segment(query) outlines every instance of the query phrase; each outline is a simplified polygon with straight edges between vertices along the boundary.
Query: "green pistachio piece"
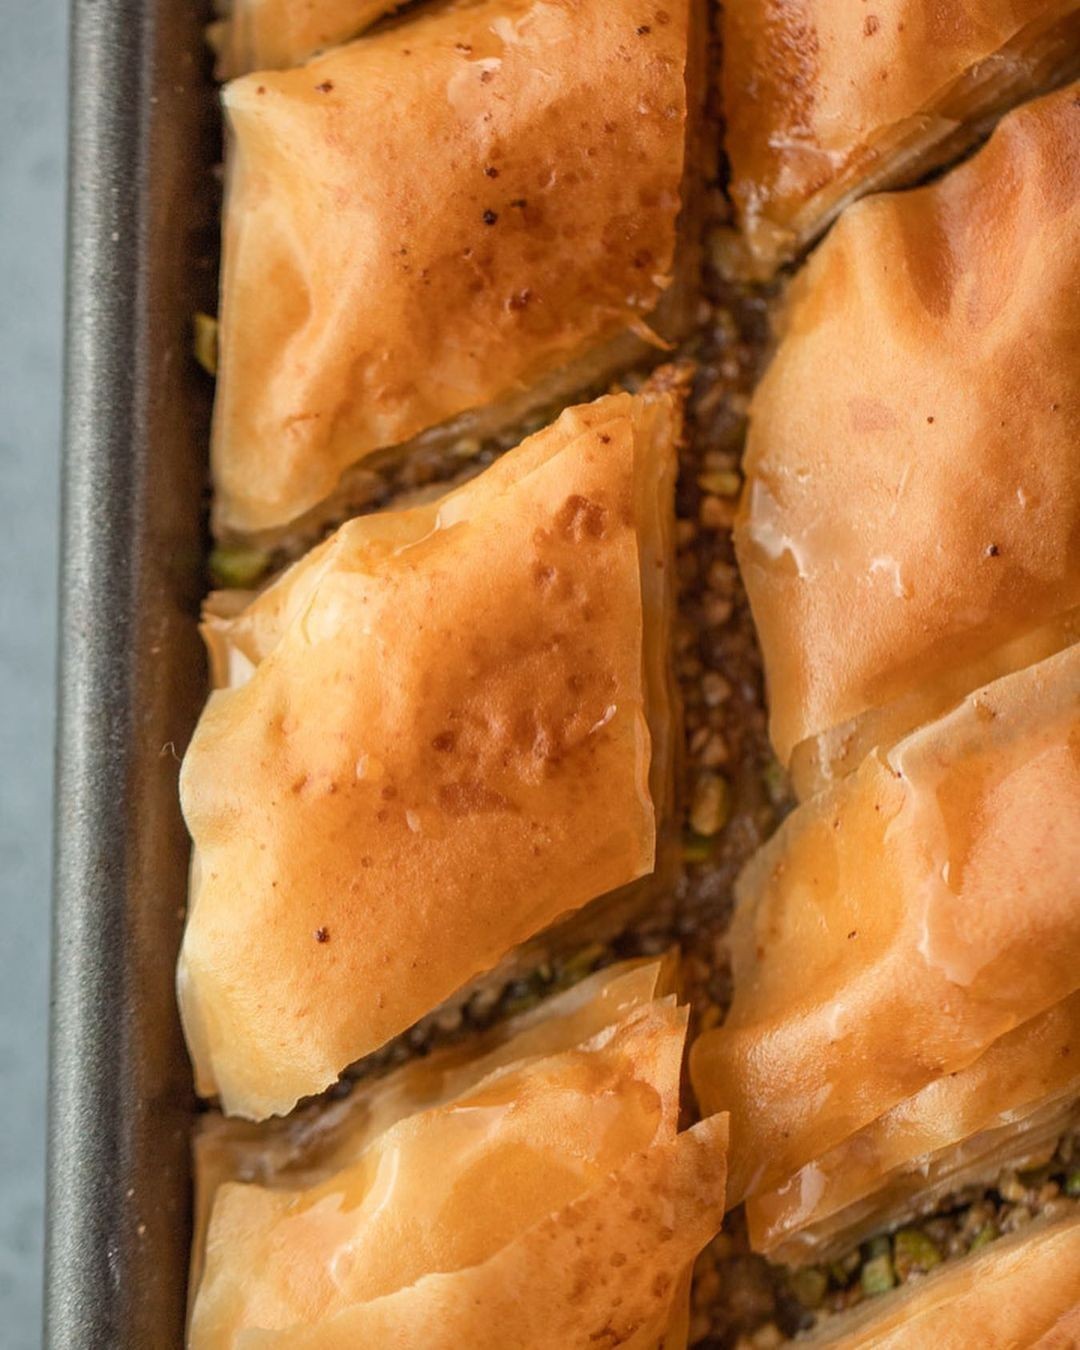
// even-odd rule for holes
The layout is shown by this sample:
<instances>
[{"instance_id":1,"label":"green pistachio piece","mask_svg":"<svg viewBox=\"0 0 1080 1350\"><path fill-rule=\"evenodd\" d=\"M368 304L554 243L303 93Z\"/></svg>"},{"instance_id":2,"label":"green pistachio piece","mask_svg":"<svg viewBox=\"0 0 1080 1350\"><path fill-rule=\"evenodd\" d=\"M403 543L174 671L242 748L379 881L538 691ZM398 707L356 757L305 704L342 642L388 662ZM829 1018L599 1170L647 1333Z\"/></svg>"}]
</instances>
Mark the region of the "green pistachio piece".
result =
<instances>
[{"instance_id":1,"label":"green pistachio piece","mask_svg":"<svg viewBox=\"0 0 1080 1350\"><path fill-rule=\"evenodd\" d=\"M742 483L741 476L733 470L719 470L704 473L698 476L698 483L702 490L710 494L725 497L732 497L738 494Z\"/></svg>"},{"instance_id":2,"label":"green pistachio piece","mask_svg":"<svg viewBox=\"0 0 1080 1350\"><path fill-rule=\"evenodd\" d=\"M790 795L791 791L788 775L777 760L771 759L763 769L763 781L769 798L774 806L783 803Z\"/></svg>"},{"instance_id":3,"label":"green pistachio piece","mask_svg":"<svg viewBox=\"0 0 1080 1350\"><path fill-rule=\"evenodd\" d=\"M691 830L684 833L682 847L682 857L688 863L699 864L708 862L713 855L713 840Z\"/></svg>"},{"instance_id":4,"label":"green pistachio piece","mask_svg":"<svg viewBox=\"0 0 1080 1350\"><path fill-rule=\"evenodd\" d=\"M860 1263L860 1254L856 1251L850 1253L845 1257L839 1260L831 1262L829 1266L829 1274L834 1283L841 1287L847 1286L859 1269Z\"/></svg>"},{"instance_id":5,"label":"green pistachio piece","mask_svg":"<svg viewBox=\"0 0 1080 1350\"><path fill-rule=\"evenodd\" d=\"M228 588L251 589L267 571L270 561L269 554L260 550L247 548L229 548L219 547L212 551L209 562L212 578L217 585Z\"/></svg>"},{"instance_id":6,"label":"green pistachio piece","mask_svg":"<svg viewBox=\"0 0 1080 1350\"><path fill-rule=\"evenodd\" d=\"M888 1254L872 1256L862 1266L860 1281L863 1291L868 1297L886 1292L895 1285L896 1280L892 1262Z\"/></svg>"},{"instance_id":7,"label":"green pistachio piece","mask_svg":"<svg viewBox=\"0 0 1080 1350\"><path fill-rule=\"evenodd\" d=\"M995 1240L999 1235L999 1231L995 1223L991 1222L986 1224L978 1230L971 1242L969 1250L974 1251L979 1250Z\"/></svg>"},{"instance_id":8,"label":"green pistachio piece","mask_svg":"<svg viewBox=\"0 0 1080 1350\"><path fill-rule=\"evenodd\" d=\"M557 983L562 987L570 986L590 973L605 954L605 947L597 942L580 950L563 963L558 975Z\"/></svg>"},{"instance_id":9,"label":"green pistachio piece","mask_svg":"<svg viewBox=\"0 0 1080 1350\"><path fill-rule=\"evenodd\" d=\"M820 1307L824 1301L828 1286L828 1277L825 1271L819 1267L811 1266L792 1271L789 1277L789 1285L792 1293L802 1307L811 1311Z\"/></svg>"},{"instance_id":10,"label":"green pistachio piece","mask_svg":"<svg viewBox=\"0 0 1080 1350\"><path fill-rule=\"evenodd\" d=\"M201 312L196 312L193 317L193 349L194 355L200 366L211 376L216 376L218 364L218 320L212 316Z\"/></svg>"},{"instance_id":11,"label":"green pistachio piece","mask_svg":"<svg viewBox=\"0 0 1080 1350\"><path fill-rule=\"evenodd\" d=\"M893 1242L893 1258L896 1275L901 1282L906 1281L911 1274L923 1273L941 1263L942 1256L938 1247L927 1234L916 1228L905 1228L896 1233Z\"/></svg>"}]
</instances>

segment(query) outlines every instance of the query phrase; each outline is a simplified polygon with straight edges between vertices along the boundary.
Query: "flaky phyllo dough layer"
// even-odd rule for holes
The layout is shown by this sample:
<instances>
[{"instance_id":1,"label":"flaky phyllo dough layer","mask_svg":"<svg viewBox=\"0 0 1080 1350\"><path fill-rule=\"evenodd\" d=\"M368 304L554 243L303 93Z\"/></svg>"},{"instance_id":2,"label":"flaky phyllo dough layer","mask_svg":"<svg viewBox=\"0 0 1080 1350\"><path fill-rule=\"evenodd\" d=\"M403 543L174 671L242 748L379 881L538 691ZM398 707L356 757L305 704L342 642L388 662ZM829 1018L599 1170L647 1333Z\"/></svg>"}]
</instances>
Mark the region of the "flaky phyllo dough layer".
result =
<instances>
[{"instance_id":1,"label":"flaky phyllo dough layer","mask_svg":"<svg viewBox=\"0 0 1080 1350\"><path fill-rule=\"evenodd\" d=\"M634 0L479 0L420 12L406 23L339 48L295 70L252 74L229 84L224 93L228 141L220 321L220 356L212 442L216 527L222 535L272 538L349 489L346 471L419 437L482 435L518 424L531 409L561 403L682 332L694 300L675 246L693 101L687 87L688 0L644 8Z\"/></svg>"},{"instance_id":2,"label":"flaky phyllo dough layer","mask_svg":"<svg viewBox=\"0 0 1080 1350\"><path fill-rule=\"evenodd\" d=\"M848 204L871 191L913 182L958 155L1010 107L1080 73L1080 8L1074 0L882 0L871 7L834 0L779 4L771 0L741 0L723 6L724 66L722 71L727 151L732 173L731 191L753 270L766 275L813 241Z\"/></svg>"},{"instance_id":3,"label":"flaky phyllo dough layer","mask_svg":"<svg viewBox=\"0 0 1080 1350\"><path fill-rule=\"evenodd\" d=\"M196 1249L190 1343L194 1350L240 1350L244 1347L475 1346L493 1350L557 1350L593 1344L671 1350L685 1346L690 1264L720 1224L724 1203L726 1117L715 1117L679 1135L679 1082L687 1014L667 992L672 964L653 962L612 967L479 1040L416 1061L315 1115L255 1127L208 1116L196 1144L200 1237Z\"/></svg>"},{"instance_id":4,"label":"flaky phyllo dough layer","mask_svg":"<svg viewBox=\"0 0 1080 1350\"><path fill-rule=\"evenodd\" d=\"M181 1006L202 1092L220 1094L227 1110L260 1119L330 1085L346 1066L384 1043L562 915L652 873L672 791L674 716L666 656L671 608L670 542L678 408L671 394L616 395L569 412L464 487L423 508L362 517L347 524L231 619L209 614L207 629L218 684L191 743L182 772L183 809L196 846L191 903L179 974Z\"/></svg>"},{"instance_id":5,"label":"flaky phyllo dough layer","mask_svg":"<svg viewBox=\"0 0 1080 1350\"><path fill-rule=\"evenodd\" d=\"M787 1259L813 1259L909 1212L913 1202L972 1180L993 1181L1003 1162L1041 1161L1076 1116L1080 1079L1075 1054L1080 978L1080 646L979 690L948 715L864 762L853 775L799 807L744 871L732 934L735 998L725 1025L696 1041L691 1066L697 1097L710 1110L720 1102L732 1113L731 1198L745 1198L752 1239L765 1251L783 1246Z\"/></svg>"},{"instance_id":6,"label":"flaky phyllo dough layer","mask_svg":"<svg viewBox=\"0 0 1080 1350\"><path fill-rule=\"evenodd\" d=\"M1079 85L1012 112L974 158L926 188L870 198L848 211L791 286L783 311L779 348L753 399L745 462L747 485L736 530L736 546L766 664L772 740L803 794L858 764L866 752L931 719L979 685L1066 646L1080 635L1080 184Z\"/></svg>"},{"instance_id":7,"label":"flaky phyllo dough layer","mask_svg":"<svg viewBox=\"0 0 1080 1350\"><path fill-rule=\"evenodd\" d=\"M827 1323L805 1343L814 1346L828 1346L835 1350L912 1350L916 1347L934 1347L938 1350L971 1350L975 1346L1004 1350L1073 1350L1080 1342L1080 1305L1077 1294L1077 1273L1080 1268L1080 1213L1070 1217L1022 1231L902 1289Z\"/></svg>"}]
</instances>

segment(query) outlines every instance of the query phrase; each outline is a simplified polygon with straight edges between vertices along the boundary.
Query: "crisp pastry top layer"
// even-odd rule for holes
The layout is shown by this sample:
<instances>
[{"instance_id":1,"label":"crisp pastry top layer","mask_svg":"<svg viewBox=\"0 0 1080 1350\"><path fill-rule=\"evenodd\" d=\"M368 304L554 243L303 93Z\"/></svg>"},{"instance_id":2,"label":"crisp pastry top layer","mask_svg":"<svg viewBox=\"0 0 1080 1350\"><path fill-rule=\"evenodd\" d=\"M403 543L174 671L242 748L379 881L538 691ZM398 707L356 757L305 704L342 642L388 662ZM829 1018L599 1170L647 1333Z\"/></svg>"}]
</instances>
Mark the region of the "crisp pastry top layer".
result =
<instances>
[{"instance_id":1,"label":"crisp pastry top layer","mask_svg":"<svg viewBox=\"0 0 1080 1350\"><path fill-rule=\"evenodd\" d=\"M216 73L219 79L229 79L254 70L275 70L295 66L322 50L336 46L363 32L380 18L397 8L396 0L232 0L228 19L212 27L211 38L218 54Z\"/></svg>"},{"instance_id":2,"label":"crisp pastry top layer","mask_svg":"<svg viewBox=\"0 0 1080 1350\"><path fill-rule=\"evenodd\" d=\"M601 357L617 341L621 360L645 352L649 321L672 283L687 120L688 0L659 7L634 0L484 0L429 12L325 55L294 71L254 73L227 86L224 96L229 132L218 387L212 441L216 526L224 534L279 530L332 495L349 466L468 412L481 428L512 421L531 406L579 390L611 366Z\"/></svg>"},{"instance_id":3,"label":"crisp pastry top layer","mask_svg":"<svg viewBox=\"0 0 1080 1350\"><path fill-rule=\"evenodd\" d=\"M666 651L677 408L673 396L621 394L570 411L464 487L426 507L353 519L232 619L209 618L208 636L219 681L193 737L181 774L182 803L195 846L190 913L180 961L178 994L201 1093L220 1092L226 1110L260 1119L328 1086L348 1064L384 1043L558 917L653 870L658 804L670 780L671 706L655 653Z\"/></svg>"},{"instance_id":4,"label":"crisp pastry top layer","mask_svg":"<svg viewBox=\"0 0 1080 1350\"><path fill-rule=\"evenodd\" d=\"M1080 85L1013 112L973 160L923 190L869 198L848 210L792 287L779 348L753 399L745 467L748 481L736 530L737 549L765 657L773 743L786 763L799 745L830 732L833 743L812 750L821 767L853 767L865 751L932 717L976 685L1060 647L1075 630L1080 589ZM853 723L868 719L865 736Z\"/></svg>"},{"instance_id":5,"label":"crisp pastry top layer","mask_svg":"<svg viewBox=\"0 0 1080 1350\"><path fill-rule=\"evenodd\" d=\"M1080 1311L1076 1279L1080 1266L1080 1217L1075 1216L1049 1225L1023 1229L959 1261L952 1262L882 1298L869 1301L850 1314L827 1320L806 1344L842 1350L912 1350L916 1347L933 1347L937 1350L1074 1350L1080 1342Z\"/></svg>"},{"instance_id":6,"label":"crisp pastry top layer","mask_svg":"<svg viewBox=\"0 0 1080 1350\"><path fill-rule=\"evenodd\" d=\"M870 190L915 179L974 138L987 120L1080 68L1080 9L1075 0L880 0L854 5L843 0L743 0L724 6L723 91L733 195L750 246L760 265L773 266L818 234L847 201Z\"/></svg>"},{"instance_id":7,"label":"crisp pastry top layer","mask_svg":"<svg viewBox=\"0 0 1080 1350\"><path fill-rule=\"evenodd\" d=\"M782 1263L800 1264L840 1256L868 1234L930 1209L934 1201L972 1184L989 1186L1009 1167L1028 1168L1049 1160L1059 1140L1080 1116L1080 995L1075 993L998 1039L967 1068L945 1074L808 1164L775 1189L754 1194L745 1203L751 1246Z\"/></svg>"},{"instance_id":8,"label":"crisp pastry top layer","mask_svg":"<svg viewBox=\"0 0 1080 1350\"><path fill-rule=\"evenodd\" d=\"M607 969L488 1037L407 1066L297 1125L291 1120L255 1127L211 1117L201 1128L196 1153L200 1201L210 1212L204 1252L198 1254L190 1343L194 1350L255 1345L495 1345L581 1345L612 1316L627 1343L653 1349L682 1317L689 1262L718 1226L723 1209L725 1121L714 1118L694 1135L677 1137L680 1073L687 1012L659 993L664 973L656 962ZM671 1208L679 1209L684 1231L673 1232ZM565 1248L571 1247L574 1276L567 1279Z\"/></svg>"},{"instance_id":9,"label":"crisp pastry top layer","mask_svg":"<svg viewBox=\"0 0 1080 1350\"><path fill-rule=\"evenodd\" d=\"M732 1198L772 1188L934 1080L972 1064L994 1041L1080 988L1080 646L978 691L953 712L900 742L888 755L873 753L854 774L799 807L742 873L731 937L735 997L725 1025L698 1038L690 1059L695 1091L708 1110L720 1103L732 1113Z\"/></svg>"}]
</instances>

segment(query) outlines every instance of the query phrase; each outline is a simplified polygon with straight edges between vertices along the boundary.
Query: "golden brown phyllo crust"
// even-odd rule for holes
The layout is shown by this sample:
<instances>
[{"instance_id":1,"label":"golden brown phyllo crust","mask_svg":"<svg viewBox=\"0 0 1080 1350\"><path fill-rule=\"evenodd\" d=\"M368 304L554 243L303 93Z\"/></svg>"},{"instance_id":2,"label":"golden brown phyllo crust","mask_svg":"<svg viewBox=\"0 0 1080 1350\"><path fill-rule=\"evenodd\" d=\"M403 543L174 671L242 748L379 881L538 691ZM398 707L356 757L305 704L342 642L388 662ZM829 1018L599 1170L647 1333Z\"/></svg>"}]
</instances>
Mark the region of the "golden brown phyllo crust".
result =
<instances>
[{"instance_id":1,"label":"golden brown phyllo crust","mask_svg":"<svg viewBox=\"0 0 1080 1350\"><path fill-rule=\"evenodd\" d=\"M1080 635L1080 112L1076 85L1011 113L976 157L927 188L868 199L848 211L791 286L778 352L753 398L745 463L747 481L735 542L766 661L772 741L803 793L858 764L865 753L935 716L977 686L1067 645Z\"/></svg>"},{"instance_id":2,"label":"golden brown phyllo crust","mask_svg":"<svg viewBox=\"0 0 1080 1350\"><path fill-rule=\"evenodd\" d=\"M689 1267L698 1250L718 1228L723 1208L726 1119L717 1117L679 1136L679 1082L687 1014L667 992L671 967L655 961L612 967L477 1041L411 1063L385 1079L355 1087L350 1097L304 1118L252 1126L211 1116L204 1121L196 1146L200 1234L196 1250L190 1343L194 1350L241 1347L470 1346L561 1350L578 1345L630 1345L645 1350L684 1345Z\"/></svg>"},{"instance_id":3,"label":"golden brown phyllo crust","mask_svg":"<svg viewBox=\"0 0 1080 1350\"><path fill-rule=\"evenodd\" d=\"M674 394L614 395L569 411L467 485L424 507L352 520L231 619L208 614L207 633L218 683L189 747L181 776L183 807L195 844L191 905L179 972L181 1007L202 1093L218 1092L229 1111L260 1119L328 1086L353 1061L378 1047L561 916L653 872L673 790L674 713L669 678L672 502L680 409Z\"/></svg>"},{"instance_id":4,"label":"golden brown phyllo crust","mask_svg":"<svg viewBox=\"0 0 1080 1350\"><path fill-rule=\"evenodd\" d=\"M973 1135L1005 1122L994 1117L1009 1095L1030 1113L1074 1110L1076 1083L1073 1066L1052 1061L1071 1054L1080 963L1080 646L977 691L952 712L900 742L888 753L872 753L854 774L796 809L741 877L732 935L734 1000L725 1025L698 1038L690 1067L698 1099L711 1111L721 1102L732 1114L731 1197L750 1199L752 1232L765 1247L822 1221L828 1240L831 1214L837 1228L882 1225L908 1200L902 1174L935 1154L938 1173L960 1172ZM1003 1039L1026 1024L1027 1059ZM839 1165L846 1155L858 1157L856 1168ZM1056 1025L1034 1025L1042 1014Z\"/></svg>"},{"instance_id":5,"label":"golden brown phyllo crust","mask_svg":"<svg viewBox=\"0 0 1080 1350\"><path fill-rule=\"evenodd\" d=\"M277 70L295 66L323 50L343 43L365 31L381 18L397 9L402 0L228 0L226 18L212 26L209 37L218 58L215 73L219 79L231 79L251 71Z\"/></svg>"},{"instance_id":6,"label":"golden brown phyllo crust","mask_svg":"<svg viewBox=\"0 0 1080 1350\"><path fill-rule=\"evenodd\" d=\"M641 357L683 328L693 297L678 278L677 241L690 113L686 74L690 0L642 5L635 0L482 0L426 11L293 70L252 74L227 85L224 96L229 137L220 320L220 363L212 442L216 527L221 534L272 537L342 490L345 471L421 436L485 435L518 422L530 409L560 402Z\"/></svg>"},{"instance_id":7,"label":"golden brown phyllo crust","mask_svg":"<svg viewBox=\"0 0 1080 1350\"><path fill-rule=\"evenodd\" d=\"M847 204L870 191L910 183L957 156L1010 107L1080 73L1080 9L1075 0L883 0L870 6L839 0L740 0L723 6L723 83L727 149L732 175L731 190L754 270L766 275L817 237Z\"/></svg>"},{"instance_id":8,"label":"golden brown phyllo crust","mask_svg":"<svg viewBox=\"0 0 1080 1350\"><path fill-rule=\"evenodd\" d=\"M806 1344L844 1350L904 1350L925 1346L946 1350L970 1350L974 1347L1025 1347L1029 1350L1073 1350L1080 1335L1080 1309L1077 1302L1077 1272L1080 1268L1080 1214L1024 1231L978 1252L849 1315L827 1322Z\"/></svg>"}]
</instances>

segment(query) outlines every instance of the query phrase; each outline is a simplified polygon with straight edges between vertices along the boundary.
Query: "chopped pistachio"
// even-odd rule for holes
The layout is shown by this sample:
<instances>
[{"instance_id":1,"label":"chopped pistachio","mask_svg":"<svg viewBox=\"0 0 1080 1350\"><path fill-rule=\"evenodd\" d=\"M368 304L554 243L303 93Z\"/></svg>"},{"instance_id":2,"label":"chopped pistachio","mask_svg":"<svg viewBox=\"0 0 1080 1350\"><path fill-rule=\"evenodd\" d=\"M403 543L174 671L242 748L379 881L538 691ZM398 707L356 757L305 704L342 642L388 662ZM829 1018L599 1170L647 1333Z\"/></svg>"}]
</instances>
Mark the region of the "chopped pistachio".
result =
<instances>
[{"instance_id":1,"label":"chopped pistachio","mask_svg":"<svg viewBox=\"0 0 1080 1350\"><path fill-rule=\"evenodd\" d=\"M1002 1220L1002 1228L1004 1232L1013 1232L1031 1222L1034 1217L1032 1208L1025 1204L1019 1204L1004 1212Z\"/></svg>"},{"instance_id":2,"label":"chopped pistachio","mask_svg":"<svg viewBox=\"0 0 1080 1350\"><path fill-rule=\"evenodd\" d=\"M789 1285L792 1293L802 1307L811 1311L820 1307L824 1300L828 1286L828 1277L823 1269L814 1265L793 1271L789 1277Z\"/></svg>"},{"instance_id":3,"label":"chopped pistachio","mask_svg":"<svg viewBox=\"0 0 1080 1350\"><path fill-rule=\"evenodd\" d=\"M1080 1168L1072 1168L1067 1172L1064 1184L1064 1191L1067 1196L1072 1197L1080 1197Z\"/></svg>"},{"instance_id":4,"label":"chopped pistachio","mask_svg":"<svg viewBox=\"0 0 1080 1350\"><path fill-rule=\"evenodd\" d=\"M711 839L698 834L692 831L686 831L683 836L682 853L684 861L693 864L701 864L709 861L713 854L713 843Z\"/></svg>"},{"instance_id":5,"label":"chopped pistachio","mask_svg":"<svg viewBox=\"0 0 1080 1350\"><path fill-rule=\"evenodd\" d=\"M482 1024L489 1018L499 999L499 991L491 986L476 991L469 1000L467 1007L468 1013L472 1020Z\"/></svg>"},{"instance_id":6,"label":"chopped pistachio","mask_svg":"<svg viewBox=\"0 0 1080 1350\"><path fill-rule=\"evenodd\" d=\"M440 1011L434 1018L435 1025L442 1034L451 1034L459 1030L464 1020L464 1015L462 1007L453 1007Z\"/></svg>"},{"instance_id":7,"label":"chopped pistachio","mask_svg":"<svg viewBox=\"0 0 1080 1350\"><path fill-rule=\"evenodd\" d=\"M590 974L605 952L604 945L597 943L593 943L580 950L564 962L559 973L558 982L560 986L568 986Z\"/></svg>"},{"instance_id":8,"label":"chopped pistachio","mask_svg":"<svg viewBox=\"0 0 1080 1350\"><path fill-rule=\"evenodd\" d=\"M729 499L710 493L702 498L699 509L699 521L704 528L711 530L728 530L733 527L735 516L735 507Z\"/></svg>"},{"instance_id":9,"label":"chopped pistachio","mask_svg":"<svg viewBox=\"0 0 1080 1350\"><path fill-rule=\"evenodd\" d=\"M731 470L718 470L704 473L698 476L698 485L707 493L722 497L733 497L739 492L742 480L740 475L736 472Z\"/></svg>"},{"instance_id":10,"label":"chopped pistachio","mask_svg":"<svg viewBox=\"0 0 1080 1350\"><path fill-rule=\"evenodd\" d=\"M194 355L200 366L211 376L216 376L218 364L218 320L213 316L197 311L193 317L193 349Z\"/></svg>"},{"instance_id":11,"label":"chopped pistachio","mask_svg":"<svg viewBox=\"0 0 1080 1350\"><path fill-rule=\"evenodd\" d=\"M465 459L475 458L480 452L482 448L482 443L478 437L462 437L451 446L451 452L456 458Z\"/></svg>"},{"instance_id":12,"label":"chopped pistachio","mask_svg":"<svg viewBox=\"0 0 1080 1350\"><path fill-rule=\"evenodd\" d=\"M880 1294L892 1288L896 1282L892 1261L887 1251L879 1255L875 1255L863 1263L860 1278L862 1291L869 1296Z\"/></svg>"},{"instance_id":13,"label":"chopped pistachio","mask_svg":"<svg viewBox=\"0 0 1080 1350\"><path fill-rule=\"evenodd\" d=\"M709 736L701 752L700 759L703 768L715 768L728 763L731 757L729 748L721 732L713 732Z\"/></svg>"},{"instance_id":14,"label":"chopped pistachio","mask_svg":"<svg viewBox=\"0 0 1080 1350\"><path fill-rule=\"evenodd\" d=\"M905 1228L897 1232L893 1241L893 1257L896 1276L903 1283L913 1274L924 1273L940 1263L943 1258L938 1247L927 1234L916 1228Z\"/></svg>"},{"instance_id":15,"label":"chopped pistachio","mask_svg":"<svg viewBox=\"0 0 1080 1350\"><path fill-rule=\"evenodd\" d=\"M1026 1198L1027 1189L1014 1171L1006 1171L1000 1175L997 1187L999 1193L1004 1200L1014 1203L1022 1202Z\"/></svg>"},{"instance_id":16,"label":"chopped pistachio","mask_svg":"<svg viewBox=\"0 0 1080 1350\"><path fill-rule=\"evenodd\" d=\"M766 765L763 771L763 781L770 800L774 805L779 805L790 795L790 789L788 777L784 769L777 760L771 759Z\"/></svg>"},{"instance_id":17,"label":"chopped pistachio","mask_svg":"<svg viewBox=\"0 0 1080 1350\"><path fill-rule=\"evenodd\" d=\"M856 1251L849 1254L839 1260L831 1262L829 1266L829 1273L834 1283L840 1286L847 1286L860 1267L860 1254Z\"/></svg>"},{"instance_id":18,"label":"chopped pistachio","mask_svg":"<svg viewBox=\"0 0 1080 1350\"><path fill-rule=\"evenodd\" d=\"M214 582L222 587L248 589L255 585L268 569L270 561L269 554L260 550L248 548L233 548L217 547L210 554L210 569Z\"/></svg>"},{"instance_id":19,"label":"chopped pistachio","mask_svg":"<svg viewBox=\"0 0 1080 1350\"><path fill-rule=\"evenodd\" d=\"M710 230L707 243L710 264L723 277L743 274L746 269L746 249L741 237L735 229L726 225L719 225Z\"/></svg>"},{"instance_id":20,"label":"chopped pistachio","mask_svg":"<svg viewBox=\"0 0 1080 1350\"><path fill-rule=\"evenodd\" d=\"M705 773L700 776L695 786L690 815L691 828L700 836L710 837L718 833L726 823L730 813L730 794L726 780L717 773Z\"/></svg>"},{"instance_id":21,"label":"chopped pistachio","mask_svg":"<svg viewBox=\"0 0 1080 1350\"><path fill-rule=\"evenodd\" d=\"M712 670L706 670L702 677L701 684L704 701L708 707L719 707L729 699L732 693L732 687L729 681L719 672Z\"/></svg>"},{"instance_id":22,"label":"chopped pistachio","mask_svg":"<svg viewBox=\"0 0 1080 1350\"><path fill-rule=\"evenodd\" d=\"M998 1227L992 1222L988 1222L977 1231L969 1247L970 1251L978 1250L992 1242L999 1236Z\"/></svg>"},{"instance_id":23,"label":"chopped pistachio","mask_svg":"<svg viewBox=\"0 0 1080 1350\"><path fill-rule=\"evenodd\" d=\"M544 993L544 982L534 975L530 979L516 982L510 986L503 1001L502 1010L507 1016L514 1016L531 1008L539 1002Z\"/></svg>"}]
</instances>

